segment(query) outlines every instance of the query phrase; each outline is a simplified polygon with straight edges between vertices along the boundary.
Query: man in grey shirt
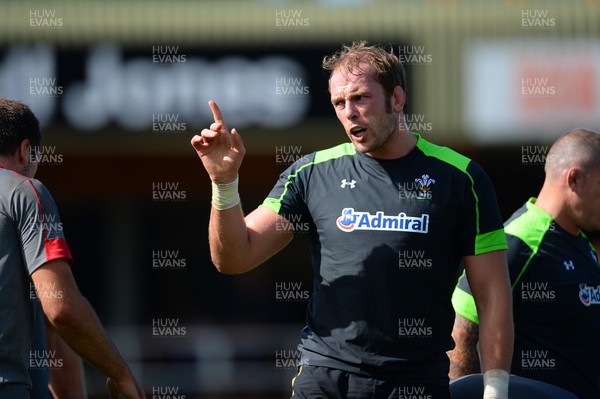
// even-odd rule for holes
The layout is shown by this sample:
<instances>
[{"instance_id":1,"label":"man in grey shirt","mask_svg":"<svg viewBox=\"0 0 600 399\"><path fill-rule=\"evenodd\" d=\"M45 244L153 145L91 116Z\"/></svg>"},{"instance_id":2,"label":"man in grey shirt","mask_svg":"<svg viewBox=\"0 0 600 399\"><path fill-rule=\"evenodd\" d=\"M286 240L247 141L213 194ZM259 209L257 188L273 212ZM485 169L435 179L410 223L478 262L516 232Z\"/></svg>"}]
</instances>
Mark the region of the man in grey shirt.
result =
<instances>
[{"instance_id":1,"label":"man in grey shirt","mask_svg":"<svg viewBox=\"0 0 600 399\"><path fill-rule=\"evenodd\" d=\"M92 307L80 293L70 270L72 256L66 243L56 205L51 195L44 185L33 177L37 170L36 152L40 146L41 137L37 119L26 105L14 100L0 99L0 321L0 398L29 399L30 380L27 367L33 362L43 364L61 361L48 358L50 354L31 352L35 307L31 298L37 294L49 324L75 352L108 377L107 388L111 398L117 399L120 394L128 398L144 398L143 391L117 350L106 335ZM35 286L35 295L30 286L30 281Z\"/></svg>"}]
</instances>

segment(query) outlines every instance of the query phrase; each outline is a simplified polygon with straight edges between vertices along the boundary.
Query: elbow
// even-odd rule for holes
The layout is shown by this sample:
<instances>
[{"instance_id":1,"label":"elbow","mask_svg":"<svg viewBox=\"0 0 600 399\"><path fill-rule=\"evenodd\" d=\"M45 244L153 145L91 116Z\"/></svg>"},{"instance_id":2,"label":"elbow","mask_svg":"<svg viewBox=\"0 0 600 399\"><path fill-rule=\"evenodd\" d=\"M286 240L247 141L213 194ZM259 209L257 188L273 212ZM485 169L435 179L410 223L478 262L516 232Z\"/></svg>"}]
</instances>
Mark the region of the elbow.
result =
<instances>
[{"instance_id":1,"label":"elbow","mask_svg":"<svg viewBox=\"0 0 600 399\"><path fill-rule=\"evenodd\" d=\"M227 260L219 259L212 257L212 262L219 273L227 275L233 275L242 274L249 269L244 268L244 265L239 262L225 261Z\"/></svg>"},{"instance_id":2,"label":"elbow","mask_svg":"<svg viewBox=\"0 0 600 399\"><path fill-rule=\"evenodd\" d=\"M43 306L44 312L49 322L59 331L62 329L60 327L69 326L76 322L76 315L71 306L64 300L55 301L53 303Z\"/></svg>"},{"instance_id":3,"label":"elbow","mask_svg":"<svg viewBox=\"0 0 600 399\"><path fill-rule=\"evenodd\" d=\"M248 256L236 259L213 256L211 256L212 262L220 274L233 275L242 274L247 272L255 268L261 262L256 262L249 258Z\"/></svg>"},{"instance_id":4,"label":"elbow","mask_svg":"<svg viewBox=\"0 0 600 399\"><path fill-rule=\"evenodd\" d=\"M219 264L213 262L218 272L225 275L233 275L240 274L240 273L229 267L227 265Z\"/></svg>"}]
</instances>

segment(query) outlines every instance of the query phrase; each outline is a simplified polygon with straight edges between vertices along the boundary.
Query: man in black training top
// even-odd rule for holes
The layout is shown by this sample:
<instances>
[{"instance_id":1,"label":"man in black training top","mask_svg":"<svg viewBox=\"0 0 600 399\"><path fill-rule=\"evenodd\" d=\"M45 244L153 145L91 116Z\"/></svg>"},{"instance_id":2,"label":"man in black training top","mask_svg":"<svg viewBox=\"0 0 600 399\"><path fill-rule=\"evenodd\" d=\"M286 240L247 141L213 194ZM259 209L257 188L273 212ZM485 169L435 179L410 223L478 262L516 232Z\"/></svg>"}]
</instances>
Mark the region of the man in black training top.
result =
<instances>
[{"instance_id":1,"label":"man in black training top","mask_svg":"<svg viewBox=\"0 0 600 399\"><path fill-rule=\"evenodd\" d=\"M332 105L351 142L305 156L286 170L262 205L244 218L237 189L238 173L245 150L237 130L229 131L215 102L209 102L215 122L191 140L214 185L209 235L212 259L220 272L234 274L249 271L285 247L294 236L289 220L310 224L309 240L314 274L313 294L308 305L307 325L302 332L300 369L292 384L292 398L395 398L416 394L433 398L449 398L447 350L453 347L451 332L454 315L450 301L460 260L464 259L482 315L482 349L488 397L505 397L512 350L512 327L510 292L505 256L506 243L493 186L479 166L456 152L433 144L408 131L403 115L406 81L404 70L397 57L381 48L359 42L323 59L324 68L330 72L329 87Z\"/></svg>"},{"instance_id":2,"label":"man in black training top","mask_svg":"<svg viewBox=\"0 0 600 399\"><path fill-rule=\"evenodd\" d=\"M600 134L584 129L578 129L567 133L557 140L548 153L545 164L546 179L537 199L531 198L509 218L505 228L509 245L508 262L513 294L513 306L515 329L515 345L511 370L513 374L549 383L571 391L582 399L600 398L600 270L597 253L582 230L591 231L600 230ZM457 346L451 354L453 378L478 372L479 364L477 349L479 316L473 302L469 283L463 275L452 298L457 315L453 333Z\"/></svg>"}]
</instances>

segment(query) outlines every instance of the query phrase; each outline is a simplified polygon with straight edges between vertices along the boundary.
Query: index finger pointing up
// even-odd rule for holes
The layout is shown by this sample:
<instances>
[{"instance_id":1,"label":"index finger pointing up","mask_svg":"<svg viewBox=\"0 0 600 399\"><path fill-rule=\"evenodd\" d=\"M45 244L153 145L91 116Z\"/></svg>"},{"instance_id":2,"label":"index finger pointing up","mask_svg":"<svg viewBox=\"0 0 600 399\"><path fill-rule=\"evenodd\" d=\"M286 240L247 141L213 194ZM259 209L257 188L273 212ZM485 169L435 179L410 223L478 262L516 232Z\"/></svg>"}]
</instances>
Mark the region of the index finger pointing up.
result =
<instances>
[{"instance_id":1,"label":"index finger pointing up","mask_svg":"<svg viewBox=\"0 0 600 399\"><path fill-rule=\"evenodd\" d=\"M218 106L214 101L215 100L210 100L208 103L213 115L214 121L217 123L221 123L226 130L224 119Z\"/></svg>"}]
</instances>

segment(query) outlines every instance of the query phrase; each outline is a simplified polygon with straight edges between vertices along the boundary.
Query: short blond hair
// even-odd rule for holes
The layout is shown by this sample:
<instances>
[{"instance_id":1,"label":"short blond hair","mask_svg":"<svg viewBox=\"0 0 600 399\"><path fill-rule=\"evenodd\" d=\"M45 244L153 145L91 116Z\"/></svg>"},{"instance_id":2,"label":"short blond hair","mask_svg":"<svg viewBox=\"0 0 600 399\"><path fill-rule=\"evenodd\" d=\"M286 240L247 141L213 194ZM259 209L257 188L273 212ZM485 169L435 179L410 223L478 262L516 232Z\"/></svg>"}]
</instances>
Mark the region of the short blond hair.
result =
<instances>
[{"instance_id":1,"label":"short blond hair","mask_svg":"<svg viewBox=\"0 0 600 399\"><path fill-rule=\"evenodd\" d=\"M342 48L332 55L324 57L322 64L323 68L331 73L335 70L342 68L349 73L354 74L367 73L362 65L368 65L375 74L374 79L381 84L386 94L392 96L395 86L400 86L405 93L406 91L406 73L400 59L390 50L389 52L382 47L377 45L370 45L365 41L356 41L349 45L344 45Z\"/></svg>"}]
</instances>

